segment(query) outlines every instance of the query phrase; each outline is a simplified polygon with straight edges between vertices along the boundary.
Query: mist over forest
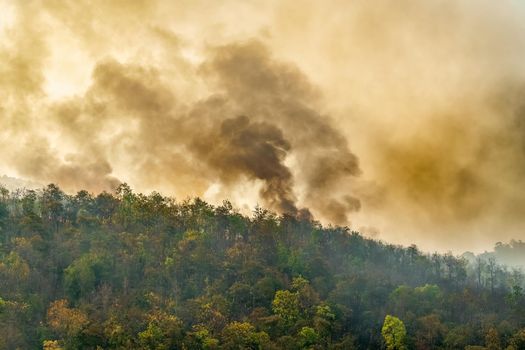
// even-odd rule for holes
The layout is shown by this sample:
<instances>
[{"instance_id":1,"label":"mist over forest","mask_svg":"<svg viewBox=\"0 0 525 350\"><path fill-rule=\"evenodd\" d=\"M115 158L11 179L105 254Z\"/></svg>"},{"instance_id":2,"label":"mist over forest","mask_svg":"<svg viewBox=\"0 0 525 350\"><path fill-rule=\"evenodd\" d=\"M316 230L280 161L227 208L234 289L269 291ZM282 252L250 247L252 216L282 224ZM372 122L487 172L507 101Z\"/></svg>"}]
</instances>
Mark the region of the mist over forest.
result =
<instances>
[{"instance_id":1,"label":"mist over forest","mask_svg":"<svg viewBox=\"0 0 525 350\"><path fill-rule=\"evenodd\" d=\"M493 258L501 264L511 267L525 268L525 243L520 240L512 240L507 243L497 242L493 250L477 254L474 254L470 252L465 252L462 256L470 262L482 260L487 261Z\"/></svg>"}]
</instances>

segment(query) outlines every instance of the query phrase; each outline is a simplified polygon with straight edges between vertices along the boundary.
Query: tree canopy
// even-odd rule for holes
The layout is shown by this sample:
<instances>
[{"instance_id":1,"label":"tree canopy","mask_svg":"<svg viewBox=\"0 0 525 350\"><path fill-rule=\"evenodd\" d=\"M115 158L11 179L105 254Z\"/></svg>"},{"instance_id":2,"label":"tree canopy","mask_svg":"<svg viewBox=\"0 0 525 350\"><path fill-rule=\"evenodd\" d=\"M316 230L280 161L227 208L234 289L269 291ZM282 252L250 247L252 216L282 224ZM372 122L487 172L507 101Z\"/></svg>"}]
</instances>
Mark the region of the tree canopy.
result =
<instances>
[{"instance_id":1,"label":"tree canopy","mask_svg":"<svg viewBox=\"0 0 525 350\"><path fill-rule=\"evenodd\" d=\"M179 202L156 193L148 195L133 192L127 185L121 185L116 192L93 195L83 190L71 196L53 184L39 191L22 190L11 192L2 189L0 199L0 349L361 349L462 349L466 347L493 349L522 349L525 343L525 298L522 272L492 262L472 262L447 254L424 254L414 246L405 248L365 238L345 227L325 227L310 219L276 214L258 207L251 216L241 215L228 201L215 207L198 198Z\"/></svg>"}]
</instances>

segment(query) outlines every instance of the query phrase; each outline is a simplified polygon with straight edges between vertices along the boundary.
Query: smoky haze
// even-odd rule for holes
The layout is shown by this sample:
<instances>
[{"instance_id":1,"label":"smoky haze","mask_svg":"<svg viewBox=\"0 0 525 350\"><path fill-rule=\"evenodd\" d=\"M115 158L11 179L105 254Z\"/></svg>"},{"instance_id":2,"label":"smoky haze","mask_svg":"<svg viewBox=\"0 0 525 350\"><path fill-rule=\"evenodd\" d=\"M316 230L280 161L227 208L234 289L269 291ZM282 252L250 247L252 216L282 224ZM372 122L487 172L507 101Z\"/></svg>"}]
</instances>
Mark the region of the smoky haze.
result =
<instances>
[{"instance_id":1,"label":"smoky haze","mask_svg":"<svg viewBox=\"0 0 525 350\"><path fill-rule=\"evenodd\" d=\"M284 214L311 215L325 223L348 225L375 237L402 244L415 243L428 250L478 251L492 247L495 241L524 238L525 174L525 9L518 1L500 1L404 0L396 1L302 1L266 1L262 2L152 1L0 2L0 91L4 97L0 104L2 158L0 172L41 183L54 182L70 192L85 188L95 192L112 189L122 181L141 191L159 190L178 197L201 196L213 202L228 198L241 208L251 208L258 203Z\"/></svg>"}]
</instances>

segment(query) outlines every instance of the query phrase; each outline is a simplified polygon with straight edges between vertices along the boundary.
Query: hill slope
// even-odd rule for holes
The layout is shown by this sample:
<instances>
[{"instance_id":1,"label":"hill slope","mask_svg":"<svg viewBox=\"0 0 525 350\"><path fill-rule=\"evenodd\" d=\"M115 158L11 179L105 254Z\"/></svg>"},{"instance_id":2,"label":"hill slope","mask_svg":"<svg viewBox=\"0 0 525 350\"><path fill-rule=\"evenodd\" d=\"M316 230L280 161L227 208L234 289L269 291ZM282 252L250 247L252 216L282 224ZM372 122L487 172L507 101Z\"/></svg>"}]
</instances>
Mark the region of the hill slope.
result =
<instances>
[{"instance_id":1,"label":"hill slope","mask_svg":"<svg viewBox=\"0 0 525 350\"><path fill-rule=\"evenodd\" d=\"M241 216L229 203L214 207L198 199L178 202L155 193L148 196L134 193L124 184L114 194L104 193L94 196L84 191L70 197L52 184L40 192L26 191L17 196L3 189L0 199L0 349L25 348L112 349L376 349L385 345L392 328L382 327L386 315L393 315L394 325L407 333L399 345L420 349L461 349L468 345L522 348L525 341L525 298L522 292L523 276L497 265L468 266L466 261L447 255L425 255L415 247L404 248L364 238L359 234L340 227L323 227L318 223L274 214L260 208L255 209L252 217Z\"/></svg>"}]
</instances>

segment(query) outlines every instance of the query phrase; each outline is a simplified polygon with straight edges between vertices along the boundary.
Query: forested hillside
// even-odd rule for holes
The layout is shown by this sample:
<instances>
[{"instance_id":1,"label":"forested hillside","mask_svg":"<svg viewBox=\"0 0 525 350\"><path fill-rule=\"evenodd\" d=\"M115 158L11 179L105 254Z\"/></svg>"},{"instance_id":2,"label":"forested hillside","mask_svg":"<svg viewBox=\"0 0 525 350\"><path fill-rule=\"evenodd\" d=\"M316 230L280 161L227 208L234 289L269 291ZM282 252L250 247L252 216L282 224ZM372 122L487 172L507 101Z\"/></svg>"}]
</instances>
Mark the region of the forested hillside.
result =
<instances>
[{"instance_id":1,"label":"forested hillside","mask_svg":"<svg viewBox=\"0 0 525 350\"><path fill-rule=\"evenodd\" d=\"M156 193L145 195L133 193L128 186L122 184L114 194L104 193L94 196L84 190L73 196L67 195L53 184L40 191L0 192L0 349L279 349L463 349L469 346L476 349L525 349L525 300L522 274L491 263L472 265L451 255L425 255L415 247L404 248L368 239L343 227L324 227L310 220L277 215L257 207L250 217L240 215L228 201L216 207L197 199L178 202Z\"/></svg>"}]
</instances>

